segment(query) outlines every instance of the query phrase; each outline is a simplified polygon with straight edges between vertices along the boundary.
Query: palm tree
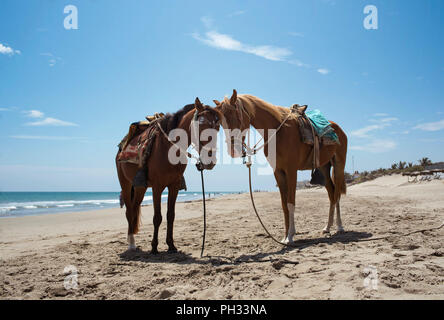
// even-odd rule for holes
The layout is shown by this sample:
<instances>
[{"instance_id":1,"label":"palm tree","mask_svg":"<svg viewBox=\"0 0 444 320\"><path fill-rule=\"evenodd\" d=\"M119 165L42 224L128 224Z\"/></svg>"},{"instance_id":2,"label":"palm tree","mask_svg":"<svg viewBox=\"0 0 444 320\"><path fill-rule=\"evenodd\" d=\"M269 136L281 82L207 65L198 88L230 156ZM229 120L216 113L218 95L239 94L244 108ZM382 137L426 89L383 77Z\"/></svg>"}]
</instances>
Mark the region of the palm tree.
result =
<instances>
[{"instance_id":1,"label":"palm tree","mask_svg":"<svg viewBox=\"0 0 444 320\"><path fill-rule=\"evenodd\" d=\"M429 158L425 157L419 160L418 161L422 167L424 167L432 164L432 162Z\"/></svg>"},{"instance_id":2,"label":"palm tree","mask_svg":"<svg viewBox=\"0 0 444 320\"><path fill-rule=\"evenodd\" d=\"M406 165L406 162L400 161L398 164L398 169L403 170L401 169L405 169Z\"/></svg>"},{"instance_id":3,"label":"palm tree","mask_svg":"<svg viewBox=\"0 0 444 320\"><path fill-rule=\"evenodd\" d=\"M398 164L395 163L391 165L391 169L394 170L398 168Z\"/></svg>"},{"instance_id":4,"label":"palm tree","mask_svg":"<svg viewBox=\"0 0 444 320\"><path fill-rule=\"evenodd\" d=\"M409 162L408 165L409 168L412 168L413 167L413 163L411 162Z\"/></svg>"}]
</instances>

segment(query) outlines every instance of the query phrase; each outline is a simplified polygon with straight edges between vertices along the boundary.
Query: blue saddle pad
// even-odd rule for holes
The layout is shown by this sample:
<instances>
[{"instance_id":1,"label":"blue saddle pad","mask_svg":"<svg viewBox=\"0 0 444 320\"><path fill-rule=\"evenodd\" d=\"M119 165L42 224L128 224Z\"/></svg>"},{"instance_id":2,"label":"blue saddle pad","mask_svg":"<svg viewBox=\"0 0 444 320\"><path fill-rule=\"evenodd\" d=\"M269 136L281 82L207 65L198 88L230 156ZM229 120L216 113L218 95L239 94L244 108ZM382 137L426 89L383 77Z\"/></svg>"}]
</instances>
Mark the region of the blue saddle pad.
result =
<instances>
[{"instance_id":1,"label":"blue saddle pad","mask_svg":"<svg viewBox=\"0 0 444 320\"><path fill-rule=\"evenodd\" d=\"M331 126L330 122L323 116L319 110L315 109L316 110L312 110L305 112L306 116L308 117L312 124L315 130L319 137L327 137L332 140L334 141L338 141L339 140L337 135L334 131L334 130Z\"/></svg>"}]
</instances>

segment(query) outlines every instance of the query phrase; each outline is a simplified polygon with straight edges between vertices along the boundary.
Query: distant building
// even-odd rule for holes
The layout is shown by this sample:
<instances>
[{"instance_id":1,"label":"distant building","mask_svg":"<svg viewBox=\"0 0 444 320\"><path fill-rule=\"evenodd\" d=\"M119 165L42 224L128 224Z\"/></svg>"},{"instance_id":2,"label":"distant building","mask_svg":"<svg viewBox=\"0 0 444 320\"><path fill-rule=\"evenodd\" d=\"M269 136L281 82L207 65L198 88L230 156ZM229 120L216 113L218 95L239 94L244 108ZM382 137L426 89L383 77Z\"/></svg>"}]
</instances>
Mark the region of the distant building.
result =
<instances>
[{"instance_id":1,"label":"distant building","mask_svg":"<svg viewBox=\"0 0 444 320\"><path fill-rule=\"evenodd\" d=\"M439 163L435 163L431 165L425 166L425 168L423 169L427 170L444 169L444 162L437 162Z\"/></svg>"}]
</instances>

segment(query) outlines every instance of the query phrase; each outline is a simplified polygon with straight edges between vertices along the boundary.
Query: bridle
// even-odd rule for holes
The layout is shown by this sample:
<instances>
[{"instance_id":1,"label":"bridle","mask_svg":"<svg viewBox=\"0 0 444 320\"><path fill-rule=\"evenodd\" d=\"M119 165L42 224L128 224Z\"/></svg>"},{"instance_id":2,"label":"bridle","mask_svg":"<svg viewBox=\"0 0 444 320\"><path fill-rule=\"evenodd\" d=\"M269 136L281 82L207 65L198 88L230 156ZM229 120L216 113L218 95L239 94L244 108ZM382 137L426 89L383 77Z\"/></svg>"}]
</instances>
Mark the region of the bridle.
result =
<instances>
[{"instance_id":1,"label":"bridle","mask_svg":"<svg viewBox=\"0 0 444 320\"><path fill-rule=\"evenodd\" d=\"M234 110L237 114L242 126L243 122L243 114L245 113L249 119L248 126L248 145L244 142L242 142L242 156L244 159L248 156L254 155L260 150L264 148L276 135L290 117L291 113L290 111L287 115L279 125L273 134L259 147L256 146L261 142L263 138L262 136L252 149L249 145L250 137L250 131L249 127L251 126L251 116L244 107L242 101L238 98L234 107L230 105ZM225 140L228 144L228 140L227 136Z\"/></svg>"},{"instance_id":2,"label":"bridle","mask_svg":"<svg viewBox=\"0 0 444 320\"><path fill-rule=\"evenodd\" d=\"M206 123L210 125L211 128L216 129L219 125L218 121L211 121L203 117L199 113L197 108L193 115L193 119L190 124L190 131L192 135L192 139L191 144L192 148L197 152L198 156L193 155L179 146L178 144L171 140L167 133L164 131L158 120L157 125L160 131L169 142L178 149L181 153L186 155L188 158L192 158L196 160L198 164L202 165L200 154L201 150L213 151L213 149L202 145L199 136L199 126L200 122L199 118L203 119L202 124ZM199 145L198 148L193 141L199 141Z\"/></svg>"},{"instance_id":3,"label":"bridle","mask_svg":"<svg viewBox=\"0 0 444 320\"><path fill-rule=\"evenodd\" d=\"M193 116L193 119L190 124L190 130L192 137L191 141L191 145L196 151L200 156L201 151L204 150L212 152L215 149L205 146L207 145L203 146L200 140L199 133L200 135L199 126L203 124L207 124L209 125L211 129L216 129L220 124L218 119L216 115L216 120L212 120L212 121L207 118L203 117L203 115L199 113L197 109L196 110ZM199 144L199 146L197 147L195 143L197 140Z\"/></svg>"}]
</instances>

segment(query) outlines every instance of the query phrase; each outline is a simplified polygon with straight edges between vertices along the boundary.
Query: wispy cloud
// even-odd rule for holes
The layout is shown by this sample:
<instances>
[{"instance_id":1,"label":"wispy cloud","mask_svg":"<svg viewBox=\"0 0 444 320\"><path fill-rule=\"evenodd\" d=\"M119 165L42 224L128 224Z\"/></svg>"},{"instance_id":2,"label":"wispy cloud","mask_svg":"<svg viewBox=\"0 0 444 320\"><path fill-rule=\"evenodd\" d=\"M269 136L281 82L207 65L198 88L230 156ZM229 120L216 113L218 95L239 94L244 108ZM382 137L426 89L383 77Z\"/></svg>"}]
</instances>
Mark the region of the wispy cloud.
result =
<instances>
[{"instance_id":1,"label":"wispy cloud","mask_svg":"<svg viewBox=\"0 0 444 320\"><path fill-rule=\"evenodd\" d=\"M8 55L11 56L17 54L21 54L20 50L16 50L6 45L3 45L1 42L0 45L0 54Z\"/></svg>"},{"instance_id":2,"label":"wispy cloud","mask_svg":"<svg viewBox=\"0 0 444 320\"><path fill-rule=\"evenodd\" d=\"M30 110L28 111L23 111L23 112L27 117L34 118L43 118L44 114L44 113L38 110Z\"/></svg>"},{"instance_id":3,"label":"wispy cloud","mask_svg":"<svg viewBox=\"0 0 444 320\"><path fill-rule=\"evenodd\" d=\"M204 25L207 29L211 29L213 26L214 20L210 17L206 16L202 16L204 17L201 17L201 20Z\"/></svg>"},{"instance_id":4,"label":"wispy cloud","mask_svg":"<svg viewBox=\"0 0 444 320\"><path fill-rule=\"evenodd\" d=\"M377 115L382 115L386 117L375 119L370 119L370 123L371 122L375 124L368 125L360 129L352 131L351 135L358 138L368 138L370 137L369 133L373 131L379 130L383 129L392 125L392 122L398 121L399 119L395 117L391 117L390 118L388 114L379 114Z\"/></svg>"},{"instance_id":5,"label":"wispy cloud","mask_svg":"<svg viewBox=\"0 0 444 320\"><path fill-rule=\"evenodd\" d=\"M310 65L292 57L293 53L290 49L271 45L256 45L244 43L236 39L231 35L225 34L220 32L215 28L213 18L205 16L201 18L201 20L207 30L206 32L202 34L197 32L190 34L193 38L208 46L222 50L243 52L244 53L251 54L273 61L279 61L288 63L300 67L311 68ZM320 68L316 71L324 75L330 73L330 70L324 68ZM288 34L295 36L303 36L303 33L291 32ZM232 14L240 15L244 13L244 11L238 11Z\"/></svg>"},{"instance_id":6,"label":"wispy cloud","mask_svg":"<svg viewBox=\"0 0 444 320\"><path fill-rule=\"evenodd\" d=\"M437 131L444 130L444 119L436 122L432 122L424 123L418 125L413 128L425 131Z\"/></svg>"},{"instance_id":7,"label":"wispy cloud","mask_svg":"<svg viewBox=\"0 0 444 320\"><path fill-rule=\"evenodd\" d=\"M375 139L369 143L357 145L353 145L349 148L352 150L365 151L372 153L381 153L390 151L396 148L396 143L392 140L383 140Z\"/></svg>"},{"instance_id":8,"label":"wispy cloud","mask_svg":"<svg viewBox=\"0 0 444 320\"><path fill-rule=\"evenodd\" d=\"M42 120L33 122L29 122L24 125L28 126L76 126L78 125L74 123L61 120L54 118L48 117Z\"/></svg>"},{"instance_id":9,"label":"wispy cloud","mask_svg":"<svg viewBox=\"0 0 444 320\"><path fill-rule=\"evenodd\" d=\"M48 65L51 67L55 66L58 62L62 61L62 58L55 56L51 53L42 53L39 55L48 57Z\"/></svg>"},{"instance_id":10,"label":"wispy cloud","mask_svg":"<svg viewBox=\"0 0 444 320\"><path fill-rule=\"evenodd\" d=\"M58 141L73 140L82 139L84 138L76 137L56 136L43 136L25 135L14 135L9 137L14 139L31 140L45 140Z\"/></svg>"},{"instance_id":11,"label":"wispy cloud","mask_svg":"<svg viewBox=\"0 0 444 320\"><path fill-rule=\"evenodd\" d=\"M242 10L238 10L238 11L233 12L227 15L228 17L232 17L241 15L245 14L246 11Z\"/></svg>"},{"instance_id":12,"label":"wispy cloud","mask_svg":"<svg viewBox=\"0 0 444 320\"><path fill-rule=\"evenodd\" d=\"M352 136L360 138L366 138L371 137L367 134L373 131L381 129L385 127L384 125L376 124L374 125L369 125L360 129L351 132L351 134Z\"/></svg>"},{"instance_id":13,"label":"wispy cloud","mask_svg":"<svg viewBox=\"0 0 444 320\"><path fill-rule=\"evenodd\" d=\"M77 124L71 122L65 121L50 117L45 117L44 113L38 110L30 110L26 111L22 111L27 117L35 119L42 119L31 122L25 123L26 126L77 126Z\"/></svg>"},{"instance_id":14,"label":"wispy cloud","mask_svg":"<svg viewBox=\"0 0 444 320\"><path fill-rule=\"evenodd\" d=\"M299 67L311 68L310 67L310 65L304 63L299 60L289 60L288 63L295 65Z\"/></svg>"},{"instance_id":15,"label":"wispy cloud","mask_svg":"<svg viewBox=\"0 0 444 320\"><path fill-rule=\"evenodd\" d=\"M363 151L373 153L381 153L389 151L395 149L397 145L395 141L388 139L375 137L375 132L379 131L392 126L396 122L400 119L393 117L386 113L376 113L372 115L378 118L368 120L372 123L364 127L351 132L350 135L353 138L350 149L353 150ZM408 131L403 131L402 134L409 134ZM356 139L358 139L359 143L355 143ZM387 132L386 134L383 136L387 136ZM401 134L398 132L397 134Z\"/></svg>"},{"instance_id":16,"label":"wispy cloud","mask_svg":"<svg viewBox=\"0 0 444 320\"><path fill-rule=\"evenodd\" d=\"M285 61L288 57L292 55L291 51L285 48L282 48L269 45L260 45L258 46L245 44L235 39L231 36L226 34L222 34L216 31L212 30L205 33L204 37L197 33L192 34L193 38L209 46L220 49L232 51L237 51L252 54L269 60L276 61Z\"/></svg>"},{"instance_id":17,"label":"wispy cloud","mask_svg":"<svg viewBox=\"0 0 444 320\"><path fill-rule=\"evenodd\" d=\"M388 117L388 114L387 117L385 117L377 119L373 119L369 120L372 122L383 123L390 123L396 121L400 120L399 119L395 117Z\"/></svg>"},{"instance_id":18,"label":"wispy cloud","mask_svg":"<svg viewBox=\"0 0 444 320\"><path fill-rule=\"evenodd\" d=\"M304 37L305 35L303 33L299 32L290 32L288 33L290 36L299 37Z\"/></svg>"}]
</instances>

